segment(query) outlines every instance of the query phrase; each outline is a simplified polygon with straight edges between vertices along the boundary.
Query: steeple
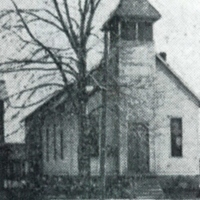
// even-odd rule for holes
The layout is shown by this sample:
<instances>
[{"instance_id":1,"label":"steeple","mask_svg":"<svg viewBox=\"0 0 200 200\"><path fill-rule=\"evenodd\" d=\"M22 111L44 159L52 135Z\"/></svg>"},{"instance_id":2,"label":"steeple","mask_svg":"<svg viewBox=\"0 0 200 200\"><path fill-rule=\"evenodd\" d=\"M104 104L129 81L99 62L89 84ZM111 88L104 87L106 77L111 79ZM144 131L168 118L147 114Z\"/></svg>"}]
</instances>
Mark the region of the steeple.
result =
<instances>
[{"instance_id":1,"label":"steeple","mask_svg":"<svg viewBox=\"0 0 200 200\"><path fill-rule=\"evenodd\" d=\"M109 129L109 135L113 134L116 142L114 143L119 144L121 126L124 130L124 124L120 124L120 117L124 123L123 117L125 117L124 112L121 117L121 111L123 108L126 114L127 111L126 121L129 117L130 112L134 119L137 117L139 119L144 117L141 108L135 108L138 106L134 103L139 96L146 94L150 96L149 91L151 92L153 88L149 86L150 81L154 79L156 64L156 54L154 49L153 32L153 23L161 17L158 11L146 0L121 0L119 4L105 24L104 23L103 29L105 32L106 39L108 39L108 43L106 42L108 49L109 64L107 65L108 79L108 84L109 88L107 93L108 97L108 104L112 111L112 115L110 124L114 124L113 128ZM121 162L119 154L116 160L116 169L119 169L119 162ZM136 116L135 113L136 110L140 111ZM118 148L117 154L121 153ZM148 121L148 116L144 119ZM133 96L137 93L136 98ZM131 94L134 98L131 98ZM135 91L139 88L139 90Z\"/></svg>"},{"instance_id":2,"label":"steeple","mask_svg":"<svg viewBox=\"0 0 200 200\"><path fill-rule=\"evenodd\" d=\"M146 0L121 0L119 5L117 9L116 10L114 15L119 17L122 18L132 18L151 21L157 21L161 16L157 10Z\"/></svg>"},{"instance_id":3,"label":"steeple","mask_svg":"<svg viewBox=\"0 0 200 200\"><path fill-rule=\"evenodd\" d=\"M147 77L153 73L155 68L155 55L153 35L153 23L157 21L161 16L157 10L146 0L121 0L118 6L113 12L110 17L104 25L104 30L107 30L109 32L110 40L110 55L112 55L111 60L111 67L110 71L118 77L124 82L129 82L140 77Z\"/></svg>"},{"instance_id":4,"label":"steeple","mask_svg":"<svg viewBox=\"0 0 200 200\"><path fill-rule=\"evenodd\" d=\"M117 18L118 19L132 19L145 21L154 22L160 19L161 17L160 13L147 1L149 0L120 0L120 2L116 9L113 11L109 18L105 23L103 26L103 30L104 29L108 28L109 25L112 20Z\"/></svg>"}]
</instances>

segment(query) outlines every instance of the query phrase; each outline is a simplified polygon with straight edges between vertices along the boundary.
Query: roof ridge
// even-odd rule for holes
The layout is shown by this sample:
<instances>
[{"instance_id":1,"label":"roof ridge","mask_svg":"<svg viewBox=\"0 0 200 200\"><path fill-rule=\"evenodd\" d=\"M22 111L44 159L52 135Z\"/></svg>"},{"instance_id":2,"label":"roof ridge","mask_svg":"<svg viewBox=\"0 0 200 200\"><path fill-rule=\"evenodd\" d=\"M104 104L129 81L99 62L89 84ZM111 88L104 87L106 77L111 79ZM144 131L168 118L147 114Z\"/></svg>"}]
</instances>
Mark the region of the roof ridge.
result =
<instances>
[{"instance_id":1,"label":"roof ridge","mask_svg":"<svg viewBox=\"0 0 200 200\"><path fill-rule=\"evenodd\" d=\"M157 52L156 56L164 65L172 74L176 77L189 92L198 100L199 104L200 107L200 97L192 88L177 72L161 57L163 56L160 56Z\"/></svg>"},{"instance_id":2,"label":"roof ridge","mask_svg":"<svg viewBox=\"0 0 200 200\"><path fill-rule=\"evenodd\" d=\"M116 14L120 16L131 16L149 18L154 19L155 21L159 19L161 16L159 12L157 11L155 7L151 5L151 3L147 0L121 0L119 4L117 11L116 9Z\"/></svg>"},{"instance_id":3,"label":"roof ridge","mask_svg":"<svg viewBox=\"0 0 200 200\"><path fill-rule=\"evenodd\" d=\"M147 0L120 0L120 1L116 7L111 13L109 17L105 22L102 27L103 31L109 24L109 23L114 17L131 18L141 19L154 22L161 18L161 15L155 7Z\"/></svg>"}]
</instances>

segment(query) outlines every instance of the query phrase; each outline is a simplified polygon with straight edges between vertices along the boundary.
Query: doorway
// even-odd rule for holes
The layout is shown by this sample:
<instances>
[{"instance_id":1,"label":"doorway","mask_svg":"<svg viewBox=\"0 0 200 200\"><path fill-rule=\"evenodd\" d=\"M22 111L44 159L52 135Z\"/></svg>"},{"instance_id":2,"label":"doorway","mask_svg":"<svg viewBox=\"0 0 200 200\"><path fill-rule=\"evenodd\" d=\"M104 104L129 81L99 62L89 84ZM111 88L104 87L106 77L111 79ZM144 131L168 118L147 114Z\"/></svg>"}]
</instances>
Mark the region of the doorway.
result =
<instances>
[{"instance_id":1,"label":"doorway","mask_svg":"<svg viewBox=\"0 0 200 200\"><path fill-rule=\"evenodd\" d=\"M148 173L149 171L149 133L148 126L142 123L133 123L129 125L128 142L128 171L132 174L141 174Z\"/></svg>"}]
</instances>

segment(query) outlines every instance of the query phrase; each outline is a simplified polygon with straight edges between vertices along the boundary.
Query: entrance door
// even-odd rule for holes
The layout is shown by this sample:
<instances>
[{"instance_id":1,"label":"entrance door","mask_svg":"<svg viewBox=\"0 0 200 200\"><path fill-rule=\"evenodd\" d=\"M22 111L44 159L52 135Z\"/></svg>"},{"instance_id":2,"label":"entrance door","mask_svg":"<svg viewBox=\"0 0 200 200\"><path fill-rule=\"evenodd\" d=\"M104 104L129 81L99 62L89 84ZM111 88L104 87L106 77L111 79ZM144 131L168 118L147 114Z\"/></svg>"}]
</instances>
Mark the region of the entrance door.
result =
<instances>
[{"instance_id":1,"label":"entrance door","mask_svg":"<svg viewBox=\"0 0 200 200\"><path fill-rule=\"evenodd\" d=\"M132 123L129 128L128 143L128 169L130 173L148 173L149 171L149 135L147 126L141 123Z\"/></svg>"}]
</instances>

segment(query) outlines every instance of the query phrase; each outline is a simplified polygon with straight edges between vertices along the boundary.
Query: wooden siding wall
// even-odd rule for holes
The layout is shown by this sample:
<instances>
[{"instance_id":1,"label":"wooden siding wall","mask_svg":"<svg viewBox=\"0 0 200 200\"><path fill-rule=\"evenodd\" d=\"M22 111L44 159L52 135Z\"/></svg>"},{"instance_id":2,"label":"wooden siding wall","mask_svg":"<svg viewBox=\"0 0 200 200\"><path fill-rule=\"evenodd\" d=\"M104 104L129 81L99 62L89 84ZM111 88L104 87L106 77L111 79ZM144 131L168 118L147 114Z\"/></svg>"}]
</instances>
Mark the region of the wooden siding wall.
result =
<instances>
[{"instance_id":1,"label":"wooden siding wall","mask_svg":"<svg viewBox=\"0 0 200 200\"><path fill-rule=\"evenodd\" d=\"M69 109L66 107L70 105L66 103L61 109L56 111L49 114L45 117L44 122L42 130L43 162L43 170L44 174L57 175L78 175L78 164L77 155L78 141L77 118L74 113L69 113Z\"/></svg>"},{"instance_id":2,"label":"wooden siding wall","mask_svg":"<svg viewBox=\"0 0 200 200\"><path fill-rule=\"evenodd\" d=\"M116 144L115 139L116 139L114 129L115 131L115 127L114 122L115 118L114 116L115 112L113 112L113 101L108 100L107 115L107 121L106 128L107 126L106 144L107 149L106 166L106 173L110 175L114 174L116 171L116 163L114 151L115 145ZM101 94L99 93L94 97L90 99L88 106L88 113L95 109L99 109L98 110L99 115L101 115ZM97 157L92 157L91 160L91 174L94 175L99 175L100 165L99 156ZM101 119L100 117L99 120Z\"/></svg>"},{"instance_id":3,"label":"wooden siding wall","mask_svg":"<svg viewBox=\"0 0 200 200\"><path fill-rule=\"evenodd\" d=\"M70 103L66 101L55 109L47 112L41 110L35 113L26 121L27 133L27 140L28 154L30 159L29 162L32 162L43 174L54 175L78 175L78 136L77 117L75 113L70 108ZM106 161L106 168L107 174L111 174L115 173L116 169L116 163L113 152L114 152L115 137L114 136L114 125L113 120L114 120L112 108L113 104L110 102L108 110L107 131L107 143L108 155ZM99 117L99 122L100 124L101 106L101 96L102 95L98 94L90 100L88 104L88 114L94 112L98 113ZM91 156L91 175L99 175L99 153L98 156Z\"/></svg>"},{"instance_id":4,"label":"wooden siding wall","mask_svg":"<svg viewBox=\"0 0 200 200\"><path fill-rule=\"evenodd\" d=\"M155 139L156 156L156 160L154 160L154 165L158 174L163 175L199 175L199 160L200 156L199 152L199 107L198 102L183 86L178 79L174 77L164 65L159 60L157 63L157 81L158 85L164 92L164 105L157 110L157 115L156 122L162 125L157 131L158 135ZM182 157L173 157L171 153L170 120L173 118L182 118Z\"/></svg>"}]
</instances>

